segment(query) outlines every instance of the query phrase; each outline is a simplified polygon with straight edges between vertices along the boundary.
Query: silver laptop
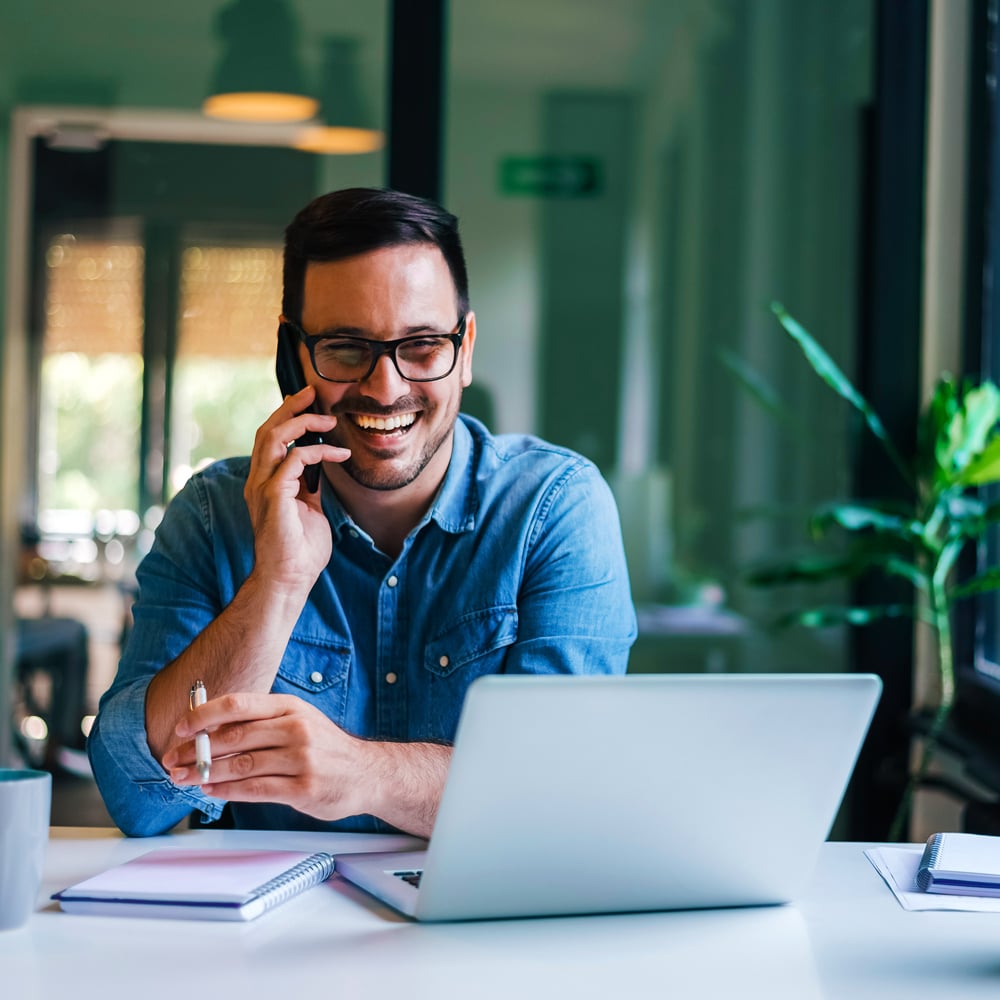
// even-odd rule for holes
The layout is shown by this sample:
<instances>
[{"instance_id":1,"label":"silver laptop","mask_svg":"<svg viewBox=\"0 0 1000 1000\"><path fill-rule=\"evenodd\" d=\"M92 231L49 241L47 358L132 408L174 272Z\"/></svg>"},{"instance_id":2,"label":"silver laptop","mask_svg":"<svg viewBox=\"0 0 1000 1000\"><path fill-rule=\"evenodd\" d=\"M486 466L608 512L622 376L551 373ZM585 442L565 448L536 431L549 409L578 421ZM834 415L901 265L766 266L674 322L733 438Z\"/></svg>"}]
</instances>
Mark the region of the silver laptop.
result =
<instances>
[{"instance_id":1,"label":"silver laptop","mask_svg":"<svg viewBox=\"0 0 1000 1000\"><path fill-rule=\"evenodd\" d=\"M833 822L881 692L879 677L857 674L550 676L488 676L474 681L466 695L443 799L427 851L337 856L336 872L408 916L427 921L775 904L790 901L803 889Z\"/></svg>"}]
</instances>

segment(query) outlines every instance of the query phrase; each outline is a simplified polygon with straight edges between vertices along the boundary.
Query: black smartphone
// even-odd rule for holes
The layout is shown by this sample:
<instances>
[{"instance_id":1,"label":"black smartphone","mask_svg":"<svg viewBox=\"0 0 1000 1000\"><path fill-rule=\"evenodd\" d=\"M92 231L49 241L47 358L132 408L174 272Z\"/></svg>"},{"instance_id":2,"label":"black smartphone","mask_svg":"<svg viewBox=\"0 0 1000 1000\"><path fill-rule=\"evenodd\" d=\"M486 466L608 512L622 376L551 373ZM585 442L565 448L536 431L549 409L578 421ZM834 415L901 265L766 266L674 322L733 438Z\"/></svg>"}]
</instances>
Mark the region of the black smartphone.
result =
<instances>
[{"instance_id":1,"label":"black smartphone","mask_svg":"<svg viewBox=\"0 0 1000 1000\"><path fill-rule=\"evenodd\" d=\"M279 388L284 396L293 395L307 386L298 352L298 339L292 330L281 323L277 337L276 372ZM318 490L321 465L317 463L305 466L303 477L307 489L311 494ZM295 446L318 444L324 443L323 434L316 432L307 432L294 442ZM315 404L310 407L310 412L319 412Z\"/></svg>"}]
</instances>

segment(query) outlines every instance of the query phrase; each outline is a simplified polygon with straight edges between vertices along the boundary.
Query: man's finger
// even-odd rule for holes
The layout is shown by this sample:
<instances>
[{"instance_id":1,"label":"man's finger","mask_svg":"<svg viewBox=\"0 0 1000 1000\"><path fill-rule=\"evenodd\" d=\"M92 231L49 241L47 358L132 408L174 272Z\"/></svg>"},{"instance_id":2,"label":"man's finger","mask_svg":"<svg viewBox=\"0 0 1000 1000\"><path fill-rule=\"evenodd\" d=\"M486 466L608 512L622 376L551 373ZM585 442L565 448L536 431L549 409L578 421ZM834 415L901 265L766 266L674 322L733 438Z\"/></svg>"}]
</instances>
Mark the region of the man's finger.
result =
<instances>
[{"instance_id":1,"label":"man's finger","mask_svg":"<svg viewBox=\"0 0 1000 1000\"><path fill-rule=\"evenodd\" d=\"M225 725L277 718L287 714L294 709L297 699L292 696L263 693L240 692L219 696L183 716L175 727L175 735L182 740L188 738L203 730L213 731Z\"/></svg>"}]
</instances>

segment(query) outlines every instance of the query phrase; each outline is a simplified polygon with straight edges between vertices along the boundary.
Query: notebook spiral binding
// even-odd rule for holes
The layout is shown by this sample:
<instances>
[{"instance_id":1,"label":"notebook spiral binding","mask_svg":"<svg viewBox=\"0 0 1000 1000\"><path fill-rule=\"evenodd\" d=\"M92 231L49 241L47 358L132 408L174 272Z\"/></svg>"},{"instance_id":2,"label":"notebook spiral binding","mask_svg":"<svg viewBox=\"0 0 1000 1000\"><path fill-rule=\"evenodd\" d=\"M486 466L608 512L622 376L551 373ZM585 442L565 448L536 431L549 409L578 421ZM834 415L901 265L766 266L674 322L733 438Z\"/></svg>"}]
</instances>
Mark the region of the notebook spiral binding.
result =
<instances>
[{"instance_id":1,"label":"notebook spiral binding","mask_svg":"<svg viewBox=\"0 0 1000 1000\"><path fill-rule=\"evenodd\" d=\"M259 899L265 901L265 909L271 909L307 888L325 881L332 875L335 865L335 856L325 852L318 852L260 886L251 898L254 902Z\"/></svg>"},{"instance_id":2,"label":"notebook spiral binding","mask_svg":"<svg viewBox=\"0 0 1000 1000\"><path fill-rule=\"evenodd\" d=\"M928 841L921 859L916 876L917 887L922 891L927 891L932 881L932 871L936 866L942 843L942 839L938 834L934 834Z\"/></svg>"}]
</instances>

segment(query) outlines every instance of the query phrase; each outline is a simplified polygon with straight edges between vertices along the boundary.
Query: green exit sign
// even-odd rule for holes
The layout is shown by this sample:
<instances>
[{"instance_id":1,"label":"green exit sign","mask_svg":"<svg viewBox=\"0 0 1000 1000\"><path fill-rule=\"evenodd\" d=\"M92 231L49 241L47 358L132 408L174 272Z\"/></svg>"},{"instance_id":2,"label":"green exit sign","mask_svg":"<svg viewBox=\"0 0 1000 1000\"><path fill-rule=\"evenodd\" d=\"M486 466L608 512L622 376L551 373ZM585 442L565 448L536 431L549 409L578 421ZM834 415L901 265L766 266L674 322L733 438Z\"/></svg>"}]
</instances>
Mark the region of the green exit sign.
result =
<instances>
[{"instance_id":1,"label":"green exit sign","mask_svg":"<svg viewBox=\"0 0 1000 1000\"><path fill-rule=\"evenodd\" d=\"M593 157L548 155L529 157L504 157L500 164L500 190L502 195L560 197L589 197L599 194L603 186L599 160Z\"/></svg>"}]
</instances>

